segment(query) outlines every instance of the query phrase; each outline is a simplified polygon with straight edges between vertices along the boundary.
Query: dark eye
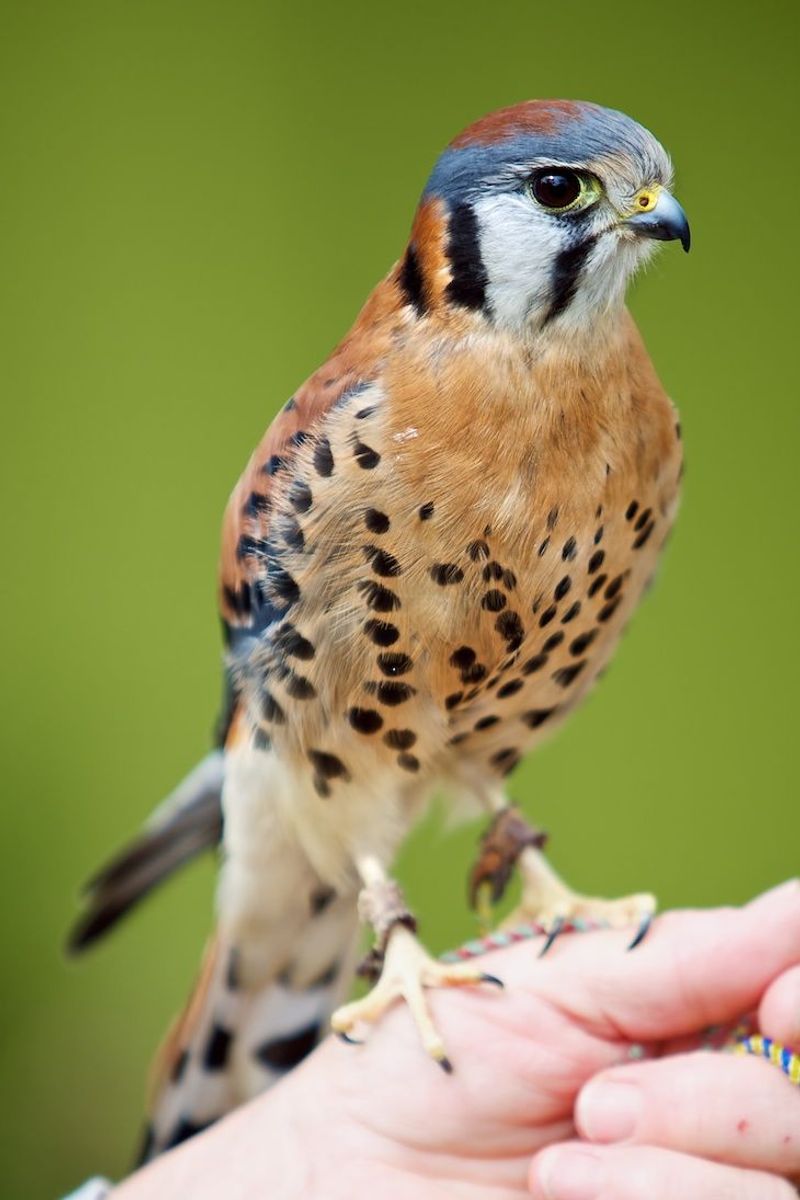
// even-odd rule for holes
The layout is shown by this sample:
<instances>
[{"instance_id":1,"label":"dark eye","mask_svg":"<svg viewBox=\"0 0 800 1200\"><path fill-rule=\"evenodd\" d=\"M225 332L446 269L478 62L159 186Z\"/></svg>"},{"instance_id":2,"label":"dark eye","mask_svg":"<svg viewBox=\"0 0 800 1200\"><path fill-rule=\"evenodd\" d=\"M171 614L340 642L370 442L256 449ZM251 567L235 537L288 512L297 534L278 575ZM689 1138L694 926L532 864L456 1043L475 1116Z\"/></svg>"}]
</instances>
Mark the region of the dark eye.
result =
<instances>
[{"instance_id":1,"label":"dark eye","mask_svg":"<svg viewBox=\"0 0 800 1200\"><path fill-rule=\"evenodd\" d=\"M531 191L535 200L546 209L561 210L569 207L577 201L583 190L582 181L578 174L568 169L546 169L533 176L531 183Z\"/></svg>"}]
</instances>

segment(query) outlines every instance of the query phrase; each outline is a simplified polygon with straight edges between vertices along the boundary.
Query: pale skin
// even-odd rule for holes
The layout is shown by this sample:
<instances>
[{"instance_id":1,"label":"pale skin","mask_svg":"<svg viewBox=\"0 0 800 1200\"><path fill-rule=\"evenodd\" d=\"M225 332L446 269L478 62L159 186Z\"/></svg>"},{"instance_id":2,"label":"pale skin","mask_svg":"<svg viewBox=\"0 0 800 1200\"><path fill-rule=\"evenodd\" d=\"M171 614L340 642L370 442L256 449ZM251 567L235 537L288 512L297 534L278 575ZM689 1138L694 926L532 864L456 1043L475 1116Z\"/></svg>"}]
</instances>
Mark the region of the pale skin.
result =
<instances>
[{"instance_id":1,"label":"pale skin","mask_svg":"<svg viewBox=\"0 0 800 1200\"><path fill-rule=\"evenodd\" d=\"M447 987L427 994L456 1070L449 1077L423 1056L408 1008L395 1006L360 1048L329 1039L280 1085L127 1180L112 1193L121 1200L190 1196L195 1200L243 1200L379 1196L388 1200L438 1200L445 1197L504 1200L531 1195L542 1200L791 1200L800 1176L800 1090L765 1060L695 1050L703 1029L755 1010L763 1033L787 1044L800 1045L800 883L793 881L742 908L669 913L657 919L646 942L633 953L626 953L626 930L561 936L546 959L537 960L535 943L525 942L479 959L482 969L505 980L506 990ZM631 1046L643 1049L645 1058L631 1057Z\"/></svg>"}]
</instances>

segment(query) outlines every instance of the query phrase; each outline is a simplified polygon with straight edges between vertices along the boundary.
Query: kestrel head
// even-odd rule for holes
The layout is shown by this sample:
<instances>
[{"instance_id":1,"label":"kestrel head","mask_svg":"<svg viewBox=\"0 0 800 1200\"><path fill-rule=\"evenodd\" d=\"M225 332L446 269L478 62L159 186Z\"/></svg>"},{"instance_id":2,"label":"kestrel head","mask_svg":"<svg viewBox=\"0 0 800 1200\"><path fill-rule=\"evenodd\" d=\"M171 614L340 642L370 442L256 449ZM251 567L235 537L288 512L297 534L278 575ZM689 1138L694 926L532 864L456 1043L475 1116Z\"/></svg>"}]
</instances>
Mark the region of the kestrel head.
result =
<instances>
[{"instance_id":1,"label":"kestrel head","mask_svg":"<svg viewBox=\"0 0 800 1200\"><path fill-rule=\"evenodd\" d=\"M621 306L629 277L651 254L654 240L679 240L688 251L690 236L686 215L668 190L673 173L668 155L652 134L624 114L589 103L562 101L530 101L489 114L463 131L440 156L425 189L400 279L420 311L438 295L443 302L479 311L498 326L517 330L550 328L568 333L597 325L598 316Z\"/></svg>"}]
</instances>

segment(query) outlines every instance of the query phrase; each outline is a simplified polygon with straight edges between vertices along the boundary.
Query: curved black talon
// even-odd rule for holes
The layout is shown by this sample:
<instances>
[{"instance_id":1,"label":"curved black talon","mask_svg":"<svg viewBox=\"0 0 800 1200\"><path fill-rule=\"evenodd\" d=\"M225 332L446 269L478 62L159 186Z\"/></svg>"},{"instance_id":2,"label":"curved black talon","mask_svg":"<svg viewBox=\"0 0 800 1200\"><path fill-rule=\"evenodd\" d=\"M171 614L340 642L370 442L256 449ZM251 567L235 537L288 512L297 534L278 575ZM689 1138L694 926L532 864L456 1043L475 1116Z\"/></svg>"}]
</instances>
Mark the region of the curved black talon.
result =
<instances>
[{"instance_id":1,"label":"curved black talon","mask_svg":"<svg viewBox=\"0 0 800 1200\"><path fill-rule=\"evenodd\" d=\"M452 1074L454 1069L451 1061L445 1056L440 1057L435 1060L445 1073Z\"/></svg>"},{"instance_id":2,"label":"curved black talon","mask_svg":"<svg viewBox=\"0 0 800 1200\"><path fill-rule=\"evenodd\" d=\"M646 913L633 939L627 948L628 953L638 947L645 938L653 922L653 913Z\"/></svg>"},{"instance_id":3,"label":"curved black talon","mask_svg":"<svg viewBox=\"0 0 800 1200\"><path fill-rule=\"evenodd\" d=\"M489 973L483 973L480 978L480 982L485 983L492 984L503 990L505 989L505 985L501 979Z\"/></svg>"},{"instance_id":4,"label":"curved black talon","mask_svg":"<svg viewBox=\"0 0 800 1200\"><path fill-rule=\"evenodd\" d=\"M364 1045L363 1041L352 1037L347 1032L338 1030L334 1031L339 1039L346 1044L355 1046Z\"/></svg>"},{"instance_id":5,"label":"curved black talon","mask_svg":"<svg viewBox=\"0 0 800 1200\"><path fill-rule=\"evenodd\" d=\"M540 958L544 957L548 952L560 934L563 932L566 922L565 917L557 917L547 935L543 946L538 956Z\"/></svg>"}]
</instances>

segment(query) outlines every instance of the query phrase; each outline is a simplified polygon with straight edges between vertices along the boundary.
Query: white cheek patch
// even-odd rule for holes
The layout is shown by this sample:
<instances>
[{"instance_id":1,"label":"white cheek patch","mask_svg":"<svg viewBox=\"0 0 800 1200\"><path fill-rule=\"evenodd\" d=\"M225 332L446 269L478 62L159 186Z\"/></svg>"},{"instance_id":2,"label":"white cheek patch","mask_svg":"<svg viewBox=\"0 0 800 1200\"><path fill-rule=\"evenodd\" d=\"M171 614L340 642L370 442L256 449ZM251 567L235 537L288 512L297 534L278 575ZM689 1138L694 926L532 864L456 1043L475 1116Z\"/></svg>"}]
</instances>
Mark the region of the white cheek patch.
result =
<instances>
[{"instance_id":1,"label":"white cheek patch","mask_svg":"<svg viewBox=\"0 0 800 1200\"><path fill-rule=\"evenodd\" d=\"M566 246L565 232L543 213L539 213L525 196L510 194L500 194L479 199L473 204L480 232L480 247L487 278L486 296L495 320L502 326L520 328L548 307L551 301L553 265L558 255Z\"/></svg>"}]
</instances>

